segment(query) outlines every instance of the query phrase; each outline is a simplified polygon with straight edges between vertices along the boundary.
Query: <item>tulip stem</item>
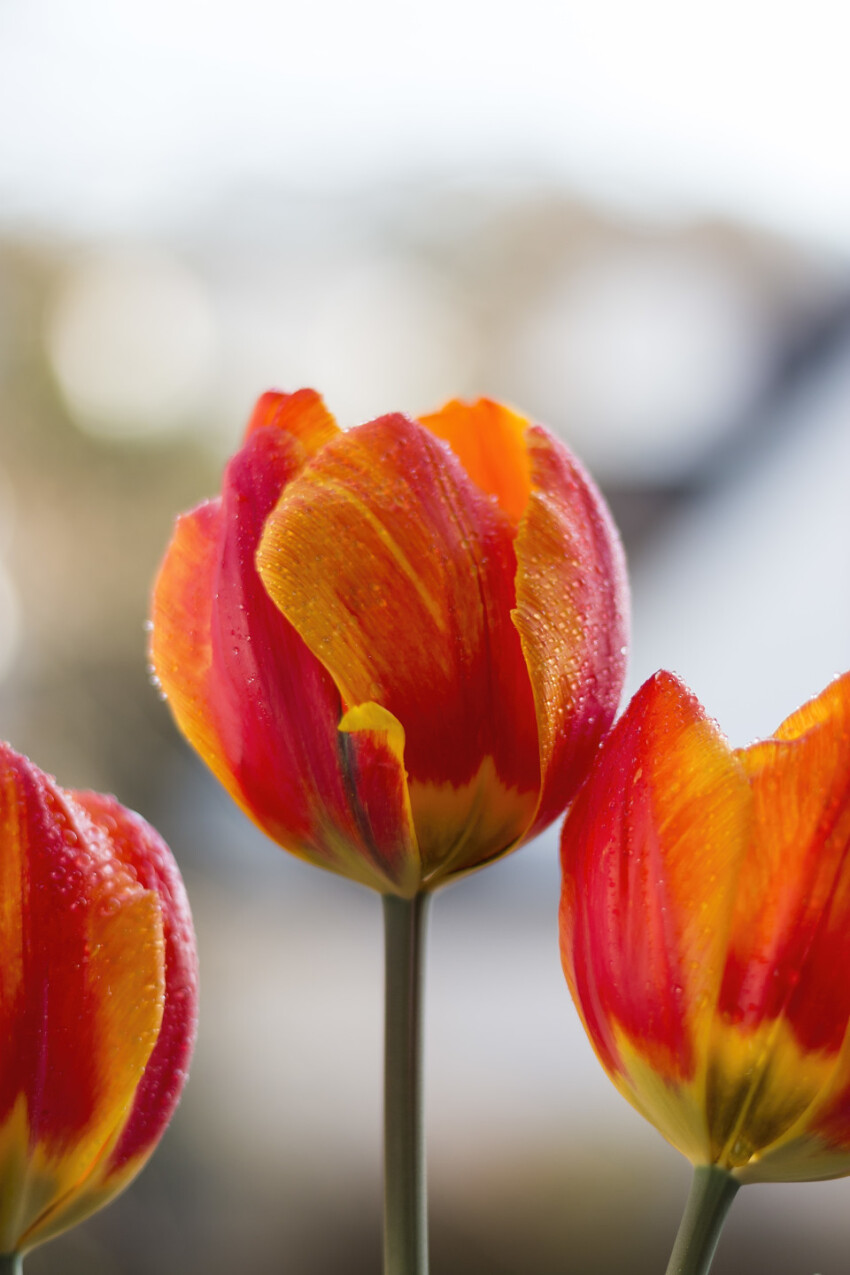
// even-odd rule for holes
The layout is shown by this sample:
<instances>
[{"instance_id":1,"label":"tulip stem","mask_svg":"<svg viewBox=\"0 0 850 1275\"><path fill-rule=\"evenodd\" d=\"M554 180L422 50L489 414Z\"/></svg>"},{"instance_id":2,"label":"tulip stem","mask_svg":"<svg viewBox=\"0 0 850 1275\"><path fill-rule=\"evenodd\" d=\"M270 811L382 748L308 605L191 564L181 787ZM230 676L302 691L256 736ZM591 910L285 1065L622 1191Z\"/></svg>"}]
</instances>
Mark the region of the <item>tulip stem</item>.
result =
<instances>
[{"instance_id":1,"label":"tulip stem","mask_svg":"<svg viewBox=\"0 0 850 1275\"><path fill-rule=\"evenodd\" d=\"M428 1253L426 1186L423 1124L422 1041L425 931L429 894L420 894L409 900L394 896L384 896L385 959L384 1194L384 1275L428 1275Z\"/></svg>"},{"instance_id":2,"label":"tulip stem","mask_svg":"<svg viewBox=\"0 0 850 1275\"><path fill-rule=\"evenodd\" d=\"M23 1267L23 1255L20 1253L0 1254L0 1275L21 1275Z\"/></svg>"},{"instance_id":3,"label":"tulip stem","mask_svg":"<svg viewBox=\"0 0 850 1275\"><path fill-rule=\"evenodd\" d=\"M667 1270L667 1275L706 1275L709 1271L726 1216L740 1184L729 1172L714 1165L696 1167L687 1202Z\"/></svg>"}]
</instances>

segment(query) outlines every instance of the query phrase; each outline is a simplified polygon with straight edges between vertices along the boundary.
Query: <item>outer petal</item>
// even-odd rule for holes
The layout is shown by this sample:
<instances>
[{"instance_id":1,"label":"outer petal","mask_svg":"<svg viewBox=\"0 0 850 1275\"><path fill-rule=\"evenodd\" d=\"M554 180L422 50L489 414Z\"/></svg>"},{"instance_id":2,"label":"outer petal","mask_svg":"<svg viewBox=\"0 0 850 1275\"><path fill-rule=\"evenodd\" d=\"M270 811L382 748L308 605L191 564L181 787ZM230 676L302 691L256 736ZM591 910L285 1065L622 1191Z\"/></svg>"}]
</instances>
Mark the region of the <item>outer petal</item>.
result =
<instances>
[{"instance_id":1,"label":"outer petal","mask_svg":"<svg viewBox=\"0 0 850 1275\"><path fill-rule=\"evenodd\" d=\"M533 822L526 835L533 836L556 818L574 795L616 713L623 684L628 633L628 591L623 552L616 529L593 482L567 449L536 425L527 434L531 468L531 494L517 534L516 622L533 687L539 734L541 789Z\"/></svg>"},{"instance_id":2,"label":"outer petal","mask_svg":"<svg viewBox=\"0 0 850 1275\"><path fill-rule=\"evenodd\" d=\"M488 399L481 399L471 405L454 399L435 413L419 418L421 423L433 434L447 442L460 461L466 473L481 490L495 496L504 512L516 527L526 508L531 490L531 470L525 435L530 422L507 407Z\"/></svg>"},{"instance_id":3,"label":"outer petal","mask_svg":"<svg viewBox=\"0 0 850 1275\"><path fill-rule=\"evenodd\" d=\"M375 701L403 726L411 803L425 879L430 882L500 854L515 842L529 822L538 792L537 733L531 690L518 638L509 618L514 599L513 527L503 513L472 484L453 454L417 423L397 415L372 422L335 439L288 485L267 524L257 561L269 594L333 676L346 707Z\"/></svg>"},{"instance_id":4,"label":"outer petal","mask_svg":"<svg viewBox=\"0 0 850 1275\"><path fill-rule=\"evenodd\" d=\"M604 744L564 826L562 841L564 880L561 910L562 959L570 988L600 1060L622 1093L675 1145L692 1159L707 1159L708 1141L704 1111L706 1043L720 979L737 873L748 842L750 803L749 788L725 741L691 694L671 675L661 673L643 685Z\"/></svg>"},{"instance_id":5,"label":"outer petal","mask_svg":"<svg viewBox=\"0 0 850 1275\"><path fill-rule=\"evenodd\" d=\"M320 395L314 390L305 388L290 394L270 391L262 395L256 405L245 431L244 441L247 442L251 435L260 430L282 431L299 442L307 456L311 456L340 432L333 417L328 411Z\"/></svg>"},{"instance_id":6,"label":"outer petal","mask_svg":"<svg viewBox=\"0 0 850 1275\"><path fill-rule=\"evenodd\" d=\"M343 710L334 681L269 598L253 563L264 522L281 493L330 431L329 419L308 391L304 417L286 401L266 395L249 426L247 442L227 468L222 498L180 519L154 590L151 653L154 666L181 729L244 811L275 839L296 854L377 888L407 891L408 867L398 881L385 877L386 862L367 837L352 795L347 751L337 729ZM391 749L382 764L393 765Z\"/></svg>"},{"instance_id":7,"label":"outer petal","mask_svg":"<svg viewBox=\"0 0 850 1275\"><path fill-rule=\"evenodd\" d=\"M173 536L155 584L153 596L150 649L151 667L182 731L223 784L227 785L229 772L211 705L212 662L210 634L214 597L219 540L222 525L220 500L213 500L178 518Z\"/></svg>"},{"instance_id":8,"label":"outer petal","mask_svg":"<svg viewBox=\"0 0 850 1275\"><path fill-rule=\"evenodd\" d=\"M740 751L754 794L755 825L753 844L742 872L712 1048L711 1119L718 1155L732 1165L747 1166L750 1179L785 1175L786 1154L761 1157L764 1150L798 1138L806 1126L820 1128L833 1140L850 1132L839 1128L849 1072L841 1056L850 1022L850 985L835 973L850 966L850 676L845 676L781 726L776 739ZM835 1161L826 1154L820 1176L835 1173ZM810 1162L806 1176L817 1176Z\"/></svg>"},{"instance_id":9,"label":"outer petal","mask_svg":"<svg viewBox=\"0 0 850 1275\"><path fill-rule=\"evenodd\" d=\"M120 1138L105 1167L110 1181L130 1164L134 1173L156 1144L172 1116L186 1079L197 1030L198 976L196 944L188 898L173 856L159 834L142 818L120 805L114 798L91 792L76 792L74 798L109 839L114 859L130 868L144 889L156 891L161 909L165 949L165 997L163 1018L157 1042L136 1093L134 1104Z\"/></svg>"},{"instance_id":10,"label":"outer petal","mask_svg":"<svg viewBox=\"0 0 850 1275\"><path fill-rule=\"evenodd\" d=\"M30 1243L42 1220L75 1190L120 1132L157 1039L163 1015L164 961L162 924L157 893L143 888L131 870L113 859L108 842L77 804L32 764L0 745L1 917L0 1028L6 1046L0 1073L0 1171L6 1184L0 1206L0 1251L11 1252Z\"/></svg>"}]
</instances>

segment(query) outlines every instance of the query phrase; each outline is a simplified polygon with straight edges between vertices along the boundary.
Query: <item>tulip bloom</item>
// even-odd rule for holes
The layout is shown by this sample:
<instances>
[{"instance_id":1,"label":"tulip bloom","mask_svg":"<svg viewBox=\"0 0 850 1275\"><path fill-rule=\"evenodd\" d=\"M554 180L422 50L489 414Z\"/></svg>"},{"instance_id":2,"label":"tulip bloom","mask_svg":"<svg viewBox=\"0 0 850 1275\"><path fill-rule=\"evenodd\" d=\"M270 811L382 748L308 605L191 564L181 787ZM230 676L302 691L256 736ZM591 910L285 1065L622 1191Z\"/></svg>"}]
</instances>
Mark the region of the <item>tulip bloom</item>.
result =
<instances>
[{"instance_id":1,"label":"tulip bloom","mask_svg":"<svg viewBox=\"0 0 850 1275\"><path fill-rule=\"evenodd\" d=\"M0 743L0 1013L4 1049L0 1073L0 1268L17 1269L18 1255L85 1218L119 1192L142 1167L164 1131L181 1093L194 1040L196 1019L196 955L190 914L180 875L167 847L148 824L107 795L63 790L25 758Z\"/></svg>"},{"instance_id":2,"label":"tulip bloom","mask_svg":"<svg viewBox=\"0 0 850 1275\"><path fill-rule=\"evenodd\" d=\"M598 1057L620 1092L697 1166L714 1166L704 1181L739 1183L830 1178L850 1173L850 823L850 674L845 674L785 721L770 739L734 751L691 694L671 674L659 673L642 687L602 748L563 830L562 956L568 983Z\"/></svg>"},{"instance_id":3,"label":"tulip bloom","mask_svg":"<svg viewBox=\"0 0 850 1275\"><path fill-rule=\"evenodd\" d=\"M571 799L616 711L624 670L626 587L620 543L598 491L568 450L544 430L494 402L453 403L419 421L394 413L343 433L312 390L270 395L260 398L240 450L227 466L222 495L179 519L154 591L151 659L180 728L245 812L277 842L300 857L392 895L409 898L505 853L549 824Z\"/></svg>"}]
</instances>

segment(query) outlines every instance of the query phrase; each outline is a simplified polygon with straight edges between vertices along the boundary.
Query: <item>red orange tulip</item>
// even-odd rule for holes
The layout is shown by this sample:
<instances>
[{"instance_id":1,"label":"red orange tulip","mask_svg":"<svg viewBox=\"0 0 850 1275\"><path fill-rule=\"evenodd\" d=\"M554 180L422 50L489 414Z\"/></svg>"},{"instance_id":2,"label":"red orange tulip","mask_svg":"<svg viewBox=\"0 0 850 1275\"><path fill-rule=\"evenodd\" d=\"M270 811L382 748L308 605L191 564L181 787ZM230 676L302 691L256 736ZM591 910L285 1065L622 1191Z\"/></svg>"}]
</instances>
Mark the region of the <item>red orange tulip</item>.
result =
<instances>
[{"instance_id":1,"label":"red orange tulip","mask_svg":"<svg viewBox=\"0 0 850 1275\"><path fill-rule=\"evenodd\" d=\"M118 1193L140 1169L160 1138L179 1098L194 1040L197 990L194 936L182 882L168 848L151 827L112 798L89 792L67 792L7 745L0 745L0 1016L4 1046L0 1076L0 1254L20 1254L85 1217Z\"/></svg>"},{"instance_id":2,"label":"red orange tulip","mask_svg":"<svg viewBox=\"0 0 850 1275\"><path fill-rule=\"evenodd\" d=\"M180 518L154 590L151 658L181 730L247 814L288 851L387 893L409 898L510 850L551 822L571 799L615 713L622 684L626 635L626 588L620 544L597 490L569 451L546 431L494 402L454 403L420 420L394 413L343 433L313 391L267 395L259 401L240 450L227 466L222 495Z\"/></svg>"},{"instance_id":3,"label":"red orange tulip","mask_svg":"<svg viewBox=\"0 0 850 1275\"><path fill-rule=\"evenodd\" d=\"M769 740L733 750L691 694L673 676L661 672L642 687L606 741L564 827L561 941L566 976L595 1050L614 1084L695 1165L715 1166L739 1182L828 1178L850 1173L850 754L850 674L845 674L785 721Z\"/></svg>"}]
</instances>

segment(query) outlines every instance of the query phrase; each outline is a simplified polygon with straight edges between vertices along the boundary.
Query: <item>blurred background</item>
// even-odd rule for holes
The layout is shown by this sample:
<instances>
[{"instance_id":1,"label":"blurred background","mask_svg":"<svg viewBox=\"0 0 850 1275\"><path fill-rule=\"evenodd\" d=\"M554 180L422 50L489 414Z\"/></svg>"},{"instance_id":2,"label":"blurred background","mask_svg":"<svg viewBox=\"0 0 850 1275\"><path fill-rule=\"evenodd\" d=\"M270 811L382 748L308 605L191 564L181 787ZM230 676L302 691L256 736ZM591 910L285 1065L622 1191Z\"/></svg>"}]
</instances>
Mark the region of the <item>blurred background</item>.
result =
<instances>
[{"instance_id":1,"label":"blurred background","mask_svg":"<svg viewBox=\"0 0 850 1275\"><path fill-rule=\"evenodd\" d=\"M202 1022L192 1081L162 1148L137 1183L112 1208L28 1259L29 1274L146 1275L153 1271L377 1275L380 1264L381 931L378 899L286 857L237 813L179 738L147 677L144 626L149 588L176 514L214 491L259 391L315 384L344 425L393 409L427 411L453 395L503 397L558 431L594 471L621 525L632 572L635 623L629 694L660 665L678 670L738 745L764 733L850 662L850 196L848 20L834 3L780 7L750 0L689 7L666 0L528 0L520 7L475 0L434 0L428 5L150 0L143 7L98 0L0 0L0 732L66 785L111 790L155 823L173 846L189 883L202 953ZM558 879L555 832L437 898L430 949L427 1094L434 1275L606 1275L663 1270L687 1188L687 1166L613 1091L592 1058L563 983L557 952ZM737 1200L715 1264L719 1275L765 1270L781 1275L843 1271L850 1242L847 1183L748 1189Z\"/></svg>"}]
</instances>

